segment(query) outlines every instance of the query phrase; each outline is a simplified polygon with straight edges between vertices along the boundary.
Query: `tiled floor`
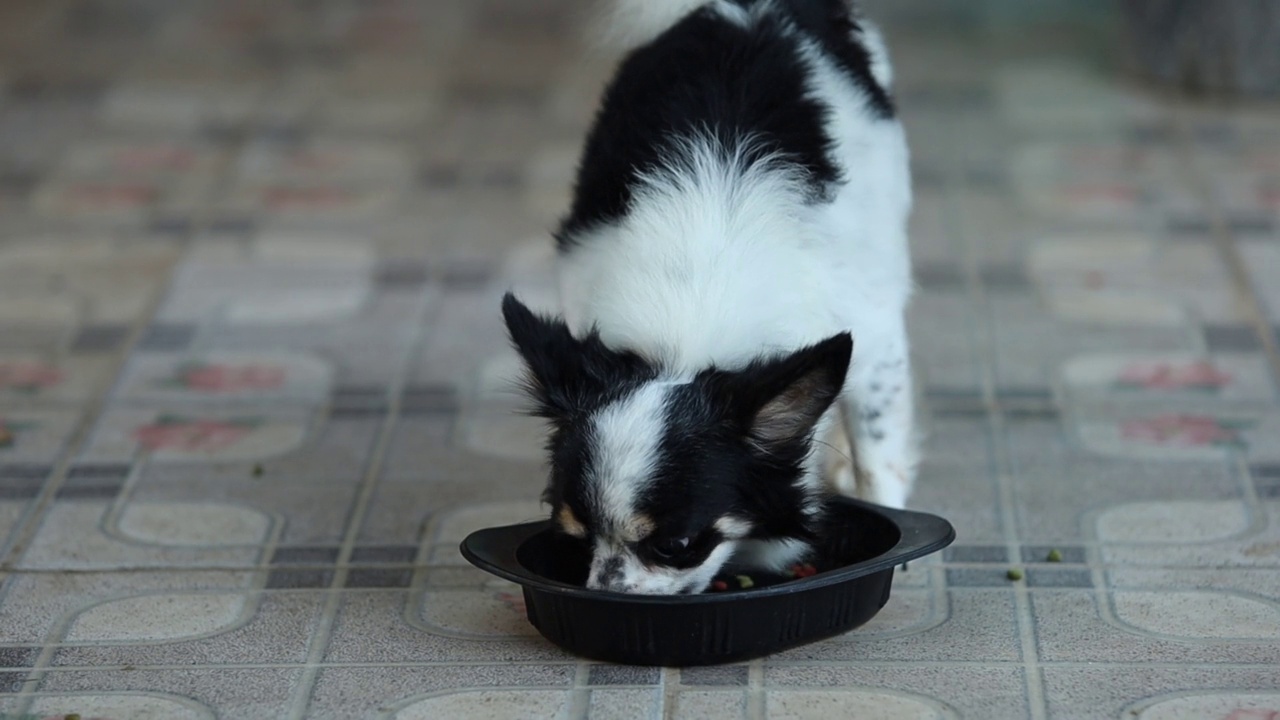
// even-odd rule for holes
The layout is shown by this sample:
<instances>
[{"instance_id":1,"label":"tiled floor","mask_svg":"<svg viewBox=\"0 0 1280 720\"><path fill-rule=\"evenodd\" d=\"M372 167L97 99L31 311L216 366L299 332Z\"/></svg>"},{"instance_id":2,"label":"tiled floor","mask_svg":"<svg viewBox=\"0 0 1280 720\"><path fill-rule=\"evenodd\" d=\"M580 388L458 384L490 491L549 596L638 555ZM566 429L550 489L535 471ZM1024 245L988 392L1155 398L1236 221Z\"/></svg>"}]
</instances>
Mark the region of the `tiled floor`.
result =
<instances>
[{"instance_id":1,"label":"tiled floor","mask_svg":"<svg viewBox=\"0 0 1280 720\"><path fill-rule=\"evenodd\" d=\"M1125 81L1114 65L1114 27L1103 3L881 0L872 9L889 28L914 153L917 200L912 237L920 282L912 328L930 440L915 506L947 516L960 531L956 546L899 574L889 607L854 634L742 666L678 670L611 667L578 661L543 642L524 620L518 591L465 565L455 547L469 528L539 516L538 425L513 416L503 381L514 365L497 320L498 295L510 285L546 297L549 226L563 207L578 142L610 63L583 57L577 0L295 0L14 0L0 4L0 718L10 718L416 718L1101 718L1273 720L1280 717L1280 372L1280 108L1219 108L1160 98Z\"/></svg>"}]
</instances>

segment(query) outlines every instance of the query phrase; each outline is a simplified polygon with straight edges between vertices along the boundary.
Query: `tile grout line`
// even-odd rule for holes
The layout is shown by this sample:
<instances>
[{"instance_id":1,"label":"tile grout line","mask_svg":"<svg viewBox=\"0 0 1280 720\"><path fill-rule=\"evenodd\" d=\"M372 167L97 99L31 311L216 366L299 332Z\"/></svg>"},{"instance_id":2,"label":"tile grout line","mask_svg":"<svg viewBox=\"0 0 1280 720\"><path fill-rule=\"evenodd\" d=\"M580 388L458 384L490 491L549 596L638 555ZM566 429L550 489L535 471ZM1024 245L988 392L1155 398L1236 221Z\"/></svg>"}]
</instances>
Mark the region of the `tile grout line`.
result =
<instances>
[{"instance_id":1,"label":"tile grout line","mask_svg":"<svg viewBox=\"0 0 1280 720\"><path fill-rule=\"evenodd\" d=\"M961 203L954 197L955 185L949 182L948 205L959 221L961 260L970 307L970 327L974 335L982 337L983 342L974 348L981 393L986 411L989 470L998 492L999 515L1005 547L1010 563L1021 564L1021 544L1016 532L1017 522L1014 506L1013 479L1010 474L1004 444L1005 430L1004 417L997 398L996 359L992 356L996 336L990 313L989 300L981 279L980 263ZM1035 620L1027 587L1024 581L1013 584L1014 604L1026 694L1030 720L1044 720L1047 716L1047 706L1033 628Z\"/></svg>"},{"instance_id":2,"label":"tile grout line","mask_svg":"<svg viewBox=\"0 0 1280 720\"><path fill-rule=\"evenodd\" d=\"M766 720L766 709L764 685L764 659L751 660L748 666L747 699L746 716L749 720Z\"/></svg>"},{"instance_id":3,"label":"tile grout line","mask_svg":"<svg viewBox=\"0 0 1280 720\"><path fill-rule=\"evenodd\" d=\"M659 688L661 701L658 716L664 720L674 720L676 716L680 679L680 670L672 667L664 667L660 669L659 682Z\"/></svg>"},{"instance_id":4,"label":"tile grout line","mask_svg":"<svg viewBox=\"0 0 1280 720\"><path fill-rule=\"evenodd\" d=\"M570 703L567 716L573 720L589 720L591 690L589 684L590 665L585 661L581 660L575 663L575 667L573 682L570 692Z\"/></svg>"},{"instance_id":5,"label":"tile grout line","mask_svg":"<svg viewBox=\"0 0 1280 720\"><path fill-rule=\"evenodd\" d=\"M400 415L401 395L414 360L427 336L426 329L432 294L424 288L414 325L413 340L406 346L404 357L393 379L388 385L388 407L365 473L350 512L346 531L340 544L338 556L334 564L334 572L319 620L309 640L306 665L297 682L288 717L297 720L304 720L312 697L324 656L327 651L343 596L341 592L349 575L351 557L369 508Z\"/></svg>"}]
</instances>

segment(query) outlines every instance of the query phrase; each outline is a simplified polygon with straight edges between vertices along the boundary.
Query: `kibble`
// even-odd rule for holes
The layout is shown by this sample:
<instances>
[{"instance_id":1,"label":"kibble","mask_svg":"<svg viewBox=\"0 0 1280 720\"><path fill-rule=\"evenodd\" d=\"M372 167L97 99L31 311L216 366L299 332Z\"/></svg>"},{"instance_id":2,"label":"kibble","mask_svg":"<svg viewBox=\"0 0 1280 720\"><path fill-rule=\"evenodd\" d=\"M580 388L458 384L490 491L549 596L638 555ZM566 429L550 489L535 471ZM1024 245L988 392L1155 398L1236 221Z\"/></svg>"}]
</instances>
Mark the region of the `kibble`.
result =
<instances>
[{"instance_id":1,"label":"kibble","mask_svg":"<svg viewBox=\"0 0 1280 720\"><path fill-rule=\"evenodd\" d=\"M1010 569L1007 573L1008 579L1014 581L1022 580L1024 576L1022 570L1018 569Z\"/></svg>"},{"instance_id":2,"label":"kibble","mask_svg":"<svg viewBox=\"0 0 1280 720\"><path fill-rule=\"evenodd\" d=\"M1057 549L1055 548L1050 550L1047 556L1047 561L1053 563L1062 562L1062 553Z\"/></svg>"}]
</instances>

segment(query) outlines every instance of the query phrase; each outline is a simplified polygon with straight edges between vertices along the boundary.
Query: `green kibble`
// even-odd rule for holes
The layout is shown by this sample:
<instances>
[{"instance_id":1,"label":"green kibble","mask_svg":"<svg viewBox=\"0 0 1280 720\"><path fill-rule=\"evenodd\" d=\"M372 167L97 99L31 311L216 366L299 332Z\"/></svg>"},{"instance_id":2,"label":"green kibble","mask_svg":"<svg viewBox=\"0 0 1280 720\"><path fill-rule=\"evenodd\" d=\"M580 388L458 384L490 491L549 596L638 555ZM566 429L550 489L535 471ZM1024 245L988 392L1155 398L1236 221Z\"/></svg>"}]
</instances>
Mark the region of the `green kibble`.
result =
<instances>
[{"instance_id":1,"label":"green kibble","mask_svg":"<svg viewBox=\"0 0 1280 720\"><path fill-rule=\"evenodd\" d=\"M252 468L252 473L253 477L261 477L265 471L263 465L260 463L255 463Z\"/></svg>"},{"instance_id":2,"label":"green kibble","mask_svg":"<svg viewBox=\"0 0 1280 720\"><path fill-rule=\"evenodd\" d=\"M1047 556L1047 561L1055 563L1062 561L1062 553L1057 549L1055 548L1050 550Z\"/></svg>"},{"instance_id":3,"label":"green kibble","mask_svg":"<svg viewBox=\"0 0 1280 720\"><path fill-rule=\"evenodd\" d=\"M64 720L81 720L81 715L78 713L71 713L73 714L68 714L64 716Z\"/></svg>"},{"instance_id":4,"label":"green kibble","mask_svg":"<svg viewBox=\"0 0 1280 720\"><path fill-rule=\"evenodd\" d=\"M747 589L754 587L754 580L750 576L744 575L737 575L736 578L738 581L740 588Z\"/></svg>"},{"instance_id":5,"label":"green kibble","mask_svg":"<svg viewBox=\"0 0 1280 720\"><path fill-rule=\"evenodd\" d=\"M1007 573L1008 579L1015 581L1022 580L1024 576L1022 570L1018 569L1010 569Z\"/></svg>"}]
</instances>

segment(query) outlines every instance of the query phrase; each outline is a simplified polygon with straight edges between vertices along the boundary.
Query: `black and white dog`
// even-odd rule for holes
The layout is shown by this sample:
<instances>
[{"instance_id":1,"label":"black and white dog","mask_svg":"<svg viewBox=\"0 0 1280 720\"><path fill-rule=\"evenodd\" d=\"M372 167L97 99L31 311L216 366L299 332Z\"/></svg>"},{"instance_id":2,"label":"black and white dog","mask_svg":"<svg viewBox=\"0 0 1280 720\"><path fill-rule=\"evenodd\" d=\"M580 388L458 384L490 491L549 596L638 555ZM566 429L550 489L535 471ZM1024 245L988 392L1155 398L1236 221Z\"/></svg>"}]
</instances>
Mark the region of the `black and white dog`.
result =
<instances>
[{"instance_id":1,"label":"black and white dog","mask_svg":"<svg viewBox=\"0 0 1280 720\"><path fill-rule=\"evenodd\" d=\"M572 207L556 234L563 319L536 315L509 293L502 308L509 333L527 367L526 381L538 414L550 420L550 480L545 497L561 531L589 542L593 555L588 587L632 593L700 593L726 563L776 571L802 558L815 534L825 495L834 491L901 508L915 477L916 447L904 311L911 288L906 226L911 200L907 147L890 95L891 68L879 34L844 0L618 0L615 29L629 37L628 52L604 98L582 158Z\"/></svg>"}]
</instances>

